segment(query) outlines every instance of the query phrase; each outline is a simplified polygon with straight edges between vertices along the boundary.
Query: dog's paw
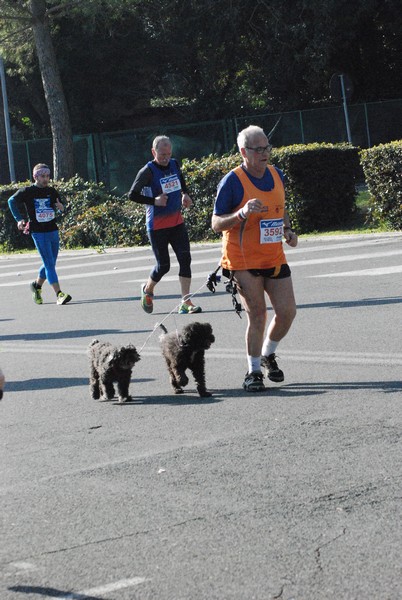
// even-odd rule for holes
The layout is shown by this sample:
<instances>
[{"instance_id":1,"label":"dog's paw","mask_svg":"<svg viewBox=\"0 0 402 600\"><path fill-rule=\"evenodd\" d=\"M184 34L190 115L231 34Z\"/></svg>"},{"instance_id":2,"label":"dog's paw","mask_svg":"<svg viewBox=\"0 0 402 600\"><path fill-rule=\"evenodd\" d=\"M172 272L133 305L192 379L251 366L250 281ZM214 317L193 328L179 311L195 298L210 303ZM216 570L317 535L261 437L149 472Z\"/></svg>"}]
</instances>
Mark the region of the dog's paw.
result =
<instances>
[{"instance_id":1,"label":"dog's paw","mask_svg":"<svg viewBox=\"0 0 402 600\"><path fill-rule=\"evenodd\" d=\"M206 390L199 390L199 392L198 392L200 397L211 397L212 395L212 393L211 393Z\"/></svg>"},{"instance_id":2,"label":"dog's paw","mask_svg":"<svg viewBox=\"0 0 402 600\"><path fill-rule=\"evenodd\" d=\"M189 380L187 376L186 375L182 375L178 381L178 383L181 387L185 387L189 382Z\"/></svg>"},{"instance_id":3,"label":"dog's paw","mask_svg":"<svg viewBox=\"0 0 402 600\"><path fill-rule=\"evenodd\" d=\"M185 391L181 388L174 388L174 393L177 394L183 394L184 392Z\"/></svg>"},{"instance_id":4,"label":"dog's paw","mask_svg":"<svg viewBox=\"0 0 402 600\"><path fill-rule=\"evenodd\" d=\"M130 402L132 399L132 397L130 396L125 397L119 396L118 399L118 403L121 404L128 402Z\"/></svg>"}]
</instances>

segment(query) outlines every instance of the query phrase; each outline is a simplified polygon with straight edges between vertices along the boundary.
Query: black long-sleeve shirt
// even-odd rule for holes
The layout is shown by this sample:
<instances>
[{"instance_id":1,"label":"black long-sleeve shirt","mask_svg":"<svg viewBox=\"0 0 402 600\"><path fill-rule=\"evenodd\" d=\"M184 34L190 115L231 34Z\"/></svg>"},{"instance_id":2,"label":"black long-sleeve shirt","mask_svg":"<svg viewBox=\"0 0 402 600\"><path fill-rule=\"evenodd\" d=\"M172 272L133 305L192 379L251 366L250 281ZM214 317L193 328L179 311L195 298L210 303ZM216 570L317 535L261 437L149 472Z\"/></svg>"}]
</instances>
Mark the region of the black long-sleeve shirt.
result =
<instances>
[{"instance_id":1,"label":"black long-sleeve shirt","mask_svg":"<svg viewBox=\"0 0 402 600\"><path fill-rule=\"evenodd\" d=\"M146 196L141 193L144 187L151 187L152 172L148 165L143 166L137 174L128 194L129 199L141 204L155 205L155 197ZM187 187L181 170L179 168L179 175L182 192L187 194ZM169 171L169 165L165 166L160 165L154 161L160 170L165 171Z\"/></svg>"}]
</instances>

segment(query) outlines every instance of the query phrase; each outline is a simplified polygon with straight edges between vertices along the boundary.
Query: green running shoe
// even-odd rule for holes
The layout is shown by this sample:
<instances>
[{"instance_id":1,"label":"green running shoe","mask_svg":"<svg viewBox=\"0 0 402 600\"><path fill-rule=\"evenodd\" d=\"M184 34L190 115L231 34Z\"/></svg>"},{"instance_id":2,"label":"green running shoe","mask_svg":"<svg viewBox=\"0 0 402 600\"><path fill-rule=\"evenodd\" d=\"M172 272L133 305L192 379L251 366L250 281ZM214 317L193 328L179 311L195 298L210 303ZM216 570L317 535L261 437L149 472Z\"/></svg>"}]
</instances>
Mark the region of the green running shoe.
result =
<instances>
[{"instance_id":1,"label":"green running shoe","mask_svg":"<svg viewBox=\"0 0 402 600\"><path fill-rule=\"evenodd\" d=\"M36 282L32 282L30 285L30 289L32 293L32 297L34 302L39 305L43 304L42 294L41 296L42 288L38 287Z\"/></svg>"},{"instance_id":2,"label":"green running shoe","mask_svg":"<svg viewBox=\"0 0 402 600\"><path fill-rule=\"evenodd\" d=\"M149 314L153 312L153 301L154 295L149 293L145 293L145 288L146 284L141 285L141 305L144 311Z\"/></svg>"},{"instance_id":3,"label":"green running shoe","mask_svg":"<svg viewBox=\"0 0 402 600\"><path fill-rule=\"evenodd\" d=\"M201 313L202 311L201 307L199 306L189 305L185 303L182 303L179 308L178 313L179 314L192 314Z\"/></svg>"},{"instance_id":4,"label":"green running shoe","mask_svg":"<svg viewBox=\"0 0 402 600\"><path fill-rule=\"evenodd\" d=\"M57 295L57 299L56 301L57 305L62 305L66 304L72 300L72 297L68 294L64 293L60 291Z\"/></svg>"}]
</instances>

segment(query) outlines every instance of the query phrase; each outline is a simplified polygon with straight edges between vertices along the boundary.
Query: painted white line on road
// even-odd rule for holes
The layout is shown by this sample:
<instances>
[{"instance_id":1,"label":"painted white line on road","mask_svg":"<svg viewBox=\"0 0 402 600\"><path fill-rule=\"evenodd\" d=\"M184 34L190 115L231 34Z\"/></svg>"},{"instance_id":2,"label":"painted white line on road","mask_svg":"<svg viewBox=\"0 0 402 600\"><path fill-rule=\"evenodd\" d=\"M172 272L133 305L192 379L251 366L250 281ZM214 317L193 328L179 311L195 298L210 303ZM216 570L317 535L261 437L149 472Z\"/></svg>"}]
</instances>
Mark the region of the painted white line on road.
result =
<instances>
[{"instance_id":1,"label":"painted white line on road","mask_svg":"<svg viewBox=\"0 0 402 600\"><path fill-rule=\"evenodd\" d=\"M63 280L72 280L109 275L118 275L124 273L146 272L148 274L150 270L150 265L142 265L144 266L110 269L106 270L92 271L84 273L78 273L70 275L63 275ZM27 286L31 283L32 279L19 281L14 281L0 284L0 287ZM201 264L204 265L206 261L204 259L199 261L192 261L192 266ZM220 257L217 257L215 262L211 263L211 271L213 271L218 262ZM174 268L178 267L178 263L175 262L170 265ZM1 277L11 276L10 272L9 274L2 274ZM30 272L37 273L37 269ZM77 270L81 265L76 265ZM15 277L15 273L11 274ZM177 281L177 274L176 279Z\"/></svg>"},{"instance_id":2,"label":"painted white line on road","mask_svg":"<svg viewBox=\"0 0 402 600\"><path fill-rule=\"evenodd\" d=\"M347 352L343 351L337 352L315 351L310 351L304 350L299 352L282 350L278 354L279 358L291 361L313 363L329 363L363 365L376 365L395 366L402 365L402 353L390 354L392 353L366 352ZM60 354L85 355L87 351L87 346L51 345L39 344L38 342L32 343L22 341L18 343L1 342L0 352L23 353ZM206 354L206 359L223 358L244 360L245 354L245 349L241 348L237 349L223 348L210 348ZM161 355L160 348L153 346L148 346L141 353L142 356L156 357Z\"/></svg>"},{"instance_id":3,"label":"painted white line on road","mask_svg":"<svg viewBox=\"0 0 402 600\"><path fill-rule=\"evenodd\" d=\"M343 352L309 351L305 350L298 352L292 351L280 350L277 355L279 359L282 359L299 362L328 363L363 365L378 364L393 366L402 365L402 353L393 354L373 352ZM223 349L214 348L209 350L206 356L214 357L212 356L227 358L238 358L239 354L239 350Z\"/></svg>"},{"instance_id":4,"label":"painted white line on road","mask_svg":"<svg viewBox=\"0 0 402 600\"><path fill-rule=\"evenodd\" d=\"M214 266L212 265L210 270L208 271L192 273L192 280L196 279L200 279L204 278L206 280L211 273L216 269L218 263ZM177 282L178 280L177 274L175 275L165 275L160 283L171 282ZM124 283L144 283L144 278L139 278L137 279L124 280ZM193 296L196 292L192 291L191 293ZM225 291L224 289L221 291Z\"/></svg>"},{"instance_id":5,"label":"painted white line on road","mask_svg":"<svg viewBox=\"0 0 402 600\"><path fill-rule=\"evenodd\" d=\"M358 260L362 260L389 257L402 255L402 249L400 250L395 250L387 252L383 252L358 254L351 254L343 256L335 256L324 258L313 259L300 261L296 261L288 260L290 267L324 264L333 263L349 262L353 262ZM288 259L290 254L287 254Z\"/></svg>"},{"instance_id":6,"label":"painted white line on road","mask_svg":"<svg viewBox=\"0 0 402 600\"><path fill-rule=\"evenodd\" d=\"M289 249L289 252L293 253L316 252L322 252L335 250L352 249L359 247L370 247L389 244L393 244L402 241L402 234L398 233L396 236L379 239L378 237L367 235L366 239L355 241L344 241L349 238L343 235L343 239L339 239L339 243L332 243L324 244L322 238L320 240L305 238L299 239L298 247ZM312 248L309 244L313 244ZM332 238L328 238L329 241Z\"/></svg>"},{"instance_id":7,"label":"painted white line on road","mask_svg":"<svg viewBox=\"0 0 402 600\"><path fill-rule=\"evenodd\" d=\"M140 248L135 248L115 250L111 249L106 252L98 252L95 250L88 249L87 251L77 251L73 254L69 254L68 251L61 251L58 256L58 266L67 262L80 261L86 259L93 259L95 260L107 256L114 257L118 255L123 255L127 256L129 252L133 254L138 254L142 252L148 252L143 258L146 258L149 253L150 248L142 247ZM0 256L0 268L21 267L28 267L31 262L35 263L31 266L39 265L41 260L37 252L33 251L31 254L15 255L11 255L4 257ZM131 260L137 260L142 257L131 256ZM18 260L19 262L14 262Z\"/></svg>"},{"instance_id":8,"label":"painted white line on road","mask_svg":"<svg viewBox=\"0 0 402 600\"><path fill-rule=\"evenodd\" d=\"M86 254L82 256L75 256L71 257L59 255L57 265L57 270L74 269L90 266L110 264L129 262L136 263L145 260L154 262L154 257L152 252L148 248L148 252L142 256L128 255L128 251L124 253L124 257L120 257L115 254L99 253ZM0 269L12 269L13 274L16 268L21 267L30 267L30 269L21 273L30 272L41 264L41 258L36 254L29 258L35 263L31 265L25 261L18 263L11 260L0 262ZM192 257L202 254L213 252L220 255L220 246L199 250L191 250ZM78 265L74 261L74 264L65 264L71 261L85 260L91 258L91 262L83 262ZM170 252L170 258L175 258L174 252Z\"/></svg>"},{"instance_id":9,"label":"painted white line on road","mask_svg":"<svg viewBox=\"0 0 402 600\"><path fill-rule=\"evenodd\" d=\"M125 579L112 583L97 587L91 588L87 590L77 592L61 596L62 600L84 600L96 596L100 596L117 591L123 589L136 586L147 581L147 578L136 577L129 579Z\"/></svg>"},{"instance_id":10,"label":"painted white line on road","mask_svg":"<svg viewBox=\"0 0 402 600\"><path fill-rule=\"evenodd\" d=\"M402 265L397 265L395 266L383 267L368 269L363 269L352 271L322 274L309 276L309 278L340 277L346 277L369 276L378 276L391 274L398 273L402 273Z\"/></svg>"},{"instance_id":11,"label":"painted white line on road","mask_svg":"<svg viewBox=\"0 0 402 600\"><path fill-rule=\"evenodd\" d=\"M295 254L315 252L321 252L344 249L353 249L357 247L367 247L378 246L397 242L402 240L402 234L398 232L378 235L374 234L368 234L360 236L356 240L350 239L354 236L347 235L323 239L324 238L300 238L298 247L289 250L291 254ZM150 246L134 246L136 247L107 248L103 251L98 251L92 248L81 250L63 250L59 253L58 264L64 263L70 261L79 261L83 259L91 258L95 259L108 256L125 255L129 253L136 254L144 253L143 258L152 257L152 251ZM0 255L0 269L4 268L24 266L26 267L28 262L32 260L36 264L41 260L35 250L30 253L24 254L18 254ZM193 256L199 254L209 252L221 252L221 241L216 242L208 242L191 245L191 252ZM333 239L338 239L340 243L333 243ZM139 257L131 257L135 260ZM17 260L21 262L14 262Z\"/></svg>"},{"instance_id":12,"label":"painted white line on road","mask_svg":"<svg viewBox=\"0 0 402 600\"><path fill-rule=\"evenodd\" d=\"M120 258L116 259L103 260L96 264L94 261L89 262L85 262L77 264L70 264L61 266L59 262L57 264L57 271L64 271L68 269L73 269L90 267L94 268L98 264L101 266L116 264L129 263L133 263L135 258L130 257L128 258ZM35 270L35 265L32 265L30 269L25 270L21 271L21 270L18 271L20 275L24 275L38 270L38 266L41 264L39 260ZM8 273L0 273L0 277L15 276L15 271L13 267L13 271ZM142 257L149 262L151 257ZM149 270L149 265L147 265L142 268L148 268ZM135 261L137 264L138 259ZM13 265L14 268L17 265Z\"/></svg>"},{"instance_id":13,"label":"painted white line on road","mask_svg":"<svg viewBox=\"0 0 402 600\"><path fill-rule=\"evenodd\" d=\"M18 570L23 571L28 571L37 570L37 567L32 563L26 562L20 561L22 562L14 562L10 563L10 566Z\"/></svg>"},{"instance_id":14,"label":"painted white line on road","mask_svg":"<svg viewBox=\"0 0 402 600\"><path fill-rule=\"evenodd\" d=\"M325 264L333 264L343 262L354 262L358 260L372 260L378 258L382 258L402 255L402 250L394 250L394 251L332 257L314 259L299 261L294 261L290 260L289 264L291 268L302 266L307 266ZM97 277L108 275L119 275L123 273L149 272L150 267L149 263L141 266L135 266L124 268L117 267L112 269L93 271L68 275L63 274L63 280ZM354 273L372 275L383 274L387 274L387 269L392 269L388 272L401 272L402 266L361 270L334 274L314 275L313 277L343 276L349 273ZM28 285L32 280L19 280L0 284L0 287L8 287ZM93 262L74 265L68 265L61 269L58 267L58 272L73 268L75 269L94 266ZM109 264L132 262L132 257L121 259L115 259L102 262L102 266ZM210 262L211 268L206 274L213 272L219 263L221 256L217 254L214 262ZM16 277L16 273L13 267L12 272L1 273L0 278L11 277ZM202 260L192 260L192 266L203 265L210 261ZM38 269L32 268L32 269L19 272L19 276L31 273L36 274ZM164 281L170 281L177 280L177 275L168 277L164 277ZM173 261L170 268L178 268L178 263ZM200 277L206 275L194 273L192 277ZM132 280L130 282L141 282L144 278Z\"/></svg>"}]
</instances>

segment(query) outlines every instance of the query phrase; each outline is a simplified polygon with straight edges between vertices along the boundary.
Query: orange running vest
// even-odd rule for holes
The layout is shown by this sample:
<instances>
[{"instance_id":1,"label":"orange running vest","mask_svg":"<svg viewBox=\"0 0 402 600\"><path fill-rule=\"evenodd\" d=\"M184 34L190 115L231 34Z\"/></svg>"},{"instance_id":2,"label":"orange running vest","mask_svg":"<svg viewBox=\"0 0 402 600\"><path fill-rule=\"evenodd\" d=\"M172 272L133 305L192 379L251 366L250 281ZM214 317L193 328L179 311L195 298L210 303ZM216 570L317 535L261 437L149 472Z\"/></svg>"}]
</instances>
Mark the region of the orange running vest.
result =
<instances>
[{"instance_id":1,"label":"orange running vest","mask_svg":"<svg viewBox=\"0 0 402 600\"><path fill-rule=\"evenodd\" d=\"M274 181L273 190L264 192L257 188L249 179L241 166L232 170L241 182L244 190L243 199L237 207L236 211L245 205L249 199L257 198L262 201L267 210L263 212L249 215L247 219L237 224L231 229L223 232L223 255L221 266L229 270L268 269L279 266L286 263L286 259L283 249L282 239L285 204L285 193L283 183L278 173L274 167L267 165ZM261 236L265 239L280 239L280 241L274 241L266 243L261 243Z\"/></svg>"}]
</instances>

